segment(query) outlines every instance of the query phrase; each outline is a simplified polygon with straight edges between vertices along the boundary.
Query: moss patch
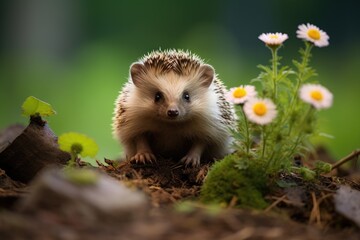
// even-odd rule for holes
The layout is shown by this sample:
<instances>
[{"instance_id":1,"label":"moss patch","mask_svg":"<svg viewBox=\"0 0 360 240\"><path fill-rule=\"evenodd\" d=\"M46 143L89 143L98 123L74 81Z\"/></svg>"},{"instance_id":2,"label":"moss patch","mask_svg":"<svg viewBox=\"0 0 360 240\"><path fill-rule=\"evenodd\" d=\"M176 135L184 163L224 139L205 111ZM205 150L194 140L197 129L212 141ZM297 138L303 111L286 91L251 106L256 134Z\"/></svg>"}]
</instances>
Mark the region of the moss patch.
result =
<instances>
[{"instance_id":1,"label":"moss patch","mask_svg":"<svg viewBox=\"0 0 360 240\"><path fill-rule=\"evenodd\" d=\"M240 160L237 155L229 155L222 160L215 163L210 170L202 187L200 198L203 203L229 203L235 196L237 200L236 206L243 207L261 209L265 208L267 204L264 199L263 195L266 183L266 176L259 171L253 166L249 166L247 169L241 170L235 167L236 163Z\"/></svg>"}]
</instances>

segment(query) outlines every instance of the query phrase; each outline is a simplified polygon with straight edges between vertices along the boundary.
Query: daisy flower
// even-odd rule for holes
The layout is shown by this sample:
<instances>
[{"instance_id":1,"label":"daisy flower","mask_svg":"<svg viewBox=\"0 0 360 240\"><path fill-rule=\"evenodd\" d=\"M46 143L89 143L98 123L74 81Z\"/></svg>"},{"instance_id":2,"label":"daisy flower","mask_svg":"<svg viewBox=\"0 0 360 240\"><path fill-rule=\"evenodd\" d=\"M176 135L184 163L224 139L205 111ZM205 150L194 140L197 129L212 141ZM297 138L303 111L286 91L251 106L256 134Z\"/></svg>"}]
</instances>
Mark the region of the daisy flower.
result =
<instances>
[{"instance_id":1,"label":"daisy flower","mask_svg":"<svg viewBox=\"0 0 360 240\"><path fill-rule=\"evenodd\" d=\"M79 154L83 157L89 156L91 157L95 157L98 151L98 146L94 140L83 134L78 133L74 132L68 132L70 133L65 133L61 135L58 139L58 143L61 150L74 154Z\"/></svg>"},{"instance_id":2,"label":"daisy flower","mask_svg":"<svg viewBox=\"0 0 360 240\"><path fill-rule=\"evenodd\" d=\"M316 26L312 24L307 23L306 25L304 24L298 26L298 30L296 31L297 35L298 38L314 43L315 46L320 47L328 46L329 44L329 37L326 32L323 31Z\"/></svg>"},{"instance_id":3,"label":"daisy flower","mask_svg":"<svg viewBox=\"0 0 360 240\"><path fill-rule=\"evenodd\" d=\"M262 41L267 45L272 46L276 46L281 45L284 41L288 39L288 35L286 34L280 33L276 32L278 33L265 33L261 34L258 38Z\"/></svg>"},{"instance_id":4,"label":"daisy flower","mask_svg":"<svg viewBox=\"0 0 360 240\"><path fill-rule=\"evenodd\" d=\"M250 98L255 97L257 93L254 86L248 85L240 85L242 86L231 88L230 90L227 94L226 97L227 101L231 102L235 104L241 104L248 100Z\"/></svg>"},{"instance_id":5,"label":"daisy flower","mask_svg":"<svg viewBox=\"0 0 360 240\"><path fill-rule=\"evenodd\" d=\"M249 121L262 125L265 125L271 122L277 116L277 112L275 104L269 99L251 98L244 104L244 108L243 109Z\"/></svg>"},{"instance_id":6,"label":"daisy flower","mask_svg":"<svg viewBox=\"0 0 360 240\"><path fill-rule=\"evenodd\" d=\"M333 100L333 96L331 92L329 90L322 86L318 84L305 84L300 88L299 93L299 95L301 99L305 102L310 104L317 109L324 109L329 108L332 104Z\"/></svg>"}]
</instances>

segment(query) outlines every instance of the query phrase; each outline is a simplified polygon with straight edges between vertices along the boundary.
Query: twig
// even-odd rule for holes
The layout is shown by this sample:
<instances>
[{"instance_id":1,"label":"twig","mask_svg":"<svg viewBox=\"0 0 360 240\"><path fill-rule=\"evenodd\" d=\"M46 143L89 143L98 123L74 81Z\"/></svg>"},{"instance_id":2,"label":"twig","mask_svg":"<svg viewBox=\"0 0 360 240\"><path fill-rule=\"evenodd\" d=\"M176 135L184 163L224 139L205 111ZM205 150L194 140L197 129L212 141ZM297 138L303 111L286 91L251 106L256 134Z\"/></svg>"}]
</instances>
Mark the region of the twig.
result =
<instances>
[{"instance_id":1,"label":"twig","mask_svg":"<svg viewBox=\"0 0 360 240\"><path fill-rule=\"evenodd\" d=\"M283 195L282 197L278 198L280 197L269 197L267 198L277 200L281 199L282 202L290 205L296 205L296 203L294 203L294 202L287 199L283 198Z\"/></svg>"},{"instance_id":2,"label":"twig","mask_svg":"<svg viewBox=\"0 0 360 240\"><path fill-rule=\"evenodd\" d=\"M341 166L343 164L349 161L350 159L351 161L354 157L358 157L360 154L360 149L358 149L354 151L350 154L337 162L332 165L332 170L337 168Z\"/></svg>"},{"instance_id":3,"label":"twig","mask_svg":"<svg viewBox=\"0 0 360 240\"><path fill-rule=\"evenodd\" d=\"M321 226L321 219L319 207L319 203L316 198L316 196L314 192L311 192L311 194L313 202L313 208L312 208L309 220L309 223L312 223L316 221L316 224L319 226Z\"/></svg>"},{"instance_id":4,"label":"twig","mask_svg":"<svg viewBox=\"0 0 360 240\"><path fill-rule=\"evenodd\" d=\"M325 195L324 195L320 198L318 200L318 205L319 205L326 199L334 195L333 193L329 193Z\"/></svg>"},{"instance_id":5,"label":"twig","mask_svg":"<svg viewBox=\"0 0 360 240\"><path fill-rule=\"evenodd\" d=\"M107 167L105 165L96 159L95 160L99 167Z\"/></svg>"},{"instance_id":6,"label":"twig","mask_svg":"<svg viewBox=\"0 0 360 240\"><path fill-rule=\"evenodd\" d=\"M288 196L284 195L283 196L279 198L275 201L268 207L264 210L264 212L268 212L269 211L279 203L284 200L286 200L284 199Z\"/></svg>"}]
</instances>

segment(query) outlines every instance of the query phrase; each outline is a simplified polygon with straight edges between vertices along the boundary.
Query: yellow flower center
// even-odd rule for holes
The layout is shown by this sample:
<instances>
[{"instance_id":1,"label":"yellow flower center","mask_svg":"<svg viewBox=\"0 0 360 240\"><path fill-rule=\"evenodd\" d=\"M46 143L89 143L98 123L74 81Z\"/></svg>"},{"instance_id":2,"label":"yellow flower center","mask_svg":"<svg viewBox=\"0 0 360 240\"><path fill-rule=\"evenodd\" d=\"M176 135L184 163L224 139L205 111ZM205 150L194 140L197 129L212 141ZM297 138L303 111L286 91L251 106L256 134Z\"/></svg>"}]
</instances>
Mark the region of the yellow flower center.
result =
<instances>
[{"instance_id":1,"label":"yellow flower center","mask_svg":"<svg viewBox=\"0 0 360 240\"><path fill-rule=\"evenodd\" d=\"M269 38L274 39L278 39L278 36L274 34L273 35L269 35Z\"/></svg>"},{"instance_id":2,"label":"yellow flower center","mask_svg":"<svg viewBox=\"0 0 360 240\"><path fill-rule=\"evenodd\" d=\"M323 95L320 91L316 90L312 91L310 94L311 98L317 101L321 101L323 99Z\"/></svg>"},{"instance_id":3,"label":"yellow flower center","mask_svg":"<svg viewBox=\"0 0 360 240\"><path fill-rule=\"evenodd\" d=\"M266 114L267 112L267 107L263 102L259 102L255 104L254 103L253 109L254 113L259 116L262 116Z\"/></svg>"},{"instance_id":4,"label":"yellow flower center","mask_svg":"<svg viewBox=\"0 0 360 240\"><path fill-rule=\"evenodd\" d=\"M236 98L241 98L245 96L246 96L247 93L245 89L240 87L239 87L235 89L233 93L233 96Z\"/></svg>"},{"instance_id":5,"label":"yellow flower center","mask_svg":"<svg viewBox=\"0 0 360 240\"><path fill-rule=\"evenodd\" d=\"M319 30L315 29L309 29L307 33L309 37L315 40L319 40L320 38L320 34Z\"/></svg>"}]
</instances>

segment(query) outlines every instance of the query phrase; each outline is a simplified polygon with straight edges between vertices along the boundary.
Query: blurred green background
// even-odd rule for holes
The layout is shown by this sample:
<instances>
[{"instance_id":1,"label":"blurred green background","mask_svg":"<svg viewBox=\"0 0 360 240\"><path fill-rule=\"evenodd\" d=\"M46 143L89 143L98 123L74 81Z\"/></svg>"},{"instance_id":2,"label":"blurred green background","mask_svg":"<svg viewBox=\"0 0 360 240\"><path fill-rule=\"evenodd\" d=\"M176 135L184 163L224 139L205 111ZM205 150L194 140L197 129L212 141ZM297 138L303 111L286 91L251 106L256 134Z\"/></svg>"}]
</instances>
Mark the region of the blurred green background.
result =
<instances>
[{"instance_id":1,"label":"blurred green background","mask_svg":"<svg viewBox=\"0 0 360 240\"><path fill-rule=\"evenodd\" d=\"M214 66L221 79L229 86L246 84L258 75L257 64L267 64L270 57L269 52L257 38L263 32L281 32L289 34L289 38L280 52L284 64L290 64L292 58L298 58L298 48L304 44L296 38L296 29L299 24L310 22L327 32L330 37L330 45L325 48L314 48L312 65L317 68L319 75L318 80L335 94L334 104L331 109L320 112L320 130L334 136L335 139L317 138L315 143L326 145L337 159L360 147L360 82L360 32L359 1L265 0L244 1L228 0L217 1L189 0L175 1L147 0L119 1L71 0L10 0L0 2L0 35L0 130L16 122L26 124L28 119L21 117L20 106L27 96L33 95L53 105L59 114L47 119L57 135L69 131L77 131L88 135L96 140L100 148L98 159L118 157L121 151L119 144L112 138L111 125L114 101L127 78L129 65L143 55L153 49L179 48L188 49L199 55Z\"/></svg>"}]
</instances>

